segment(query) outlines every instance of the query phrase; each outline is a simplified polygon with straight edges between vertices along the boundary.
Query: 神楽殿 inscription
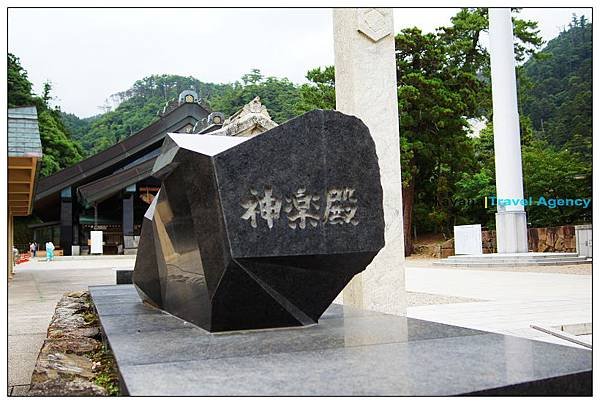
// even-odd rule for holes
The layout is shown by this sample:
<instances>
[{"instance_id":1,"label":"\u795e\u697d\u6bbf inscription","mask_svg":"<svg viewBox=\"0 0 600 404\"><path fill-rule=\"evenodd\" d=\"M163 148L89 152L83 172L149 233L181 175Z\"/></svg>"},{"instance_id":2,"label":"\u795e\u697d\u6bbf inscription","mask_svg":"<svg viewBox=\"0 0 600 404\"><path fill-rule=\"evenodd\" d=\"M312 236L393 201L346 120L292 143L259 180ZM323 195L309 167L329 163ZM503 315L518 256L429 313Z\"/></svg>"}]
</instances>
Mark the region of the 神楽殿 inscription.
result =
<instances>
[{"instance_id":1,"label":"\u795e\u697d\u6bbf inscription","mask_svg":"<svg viewBox=\"0 0 600 404\"><path fill-rule=\"evenodd\" d=\"M280 219L283 210L284 217L290 229L301 229L316 227L320 224L351 224L355 226L360 222L355 218L358 207L358 202L354 188L347 187L327 189L323 198L319 193L307 192L306 188L300 188L289 196L278 196L271 186L265 186L260 194L254 187L250 189L249 194L253 196L240 204L246 210L240 219L249 221L252 228L258 228L257 217L263 219L269 229L273 227L274 222Z\"/></svg>"}]
</instances>

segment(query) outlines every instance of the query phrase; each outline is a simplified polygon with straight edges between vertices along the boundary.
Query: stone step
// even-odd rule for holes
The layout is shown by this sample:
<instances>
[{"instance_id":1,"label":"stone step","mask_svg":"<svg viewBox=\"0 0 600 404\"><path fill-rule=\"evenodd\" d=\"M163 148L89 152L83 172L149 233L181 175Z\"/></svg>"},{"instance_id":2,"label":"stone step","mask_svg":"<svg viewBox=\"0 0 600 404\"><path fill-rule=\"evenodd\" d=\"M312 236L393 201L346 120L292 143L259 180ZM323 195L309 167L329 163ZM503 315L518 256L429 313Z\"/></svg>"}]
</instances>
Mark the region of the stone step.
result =
<instances>
[{"instance_id":1,"label":"stone step","mask_svg":"<svg viewBox=\"0 0 600 404\"><path fill-rule=\"evenodd\" d=\"M592 263L592 259L581 258L576 259L566 260L549 260L527 261L502 261L488 260L482 261L470 260L472 261L445 260L435 261L432 265L439 266L464 267L499 267L504 266L508 267L531 266L545 266L568 265L574 265Z\"/></svg>"},{"instance_id":2,"label":"stone step","mask_svg":"<svg viewBox=\"0 0 600 404\"><path fill-rule=\"evenodd\" d=\"M474 260L487 261L500 261L504 260L521 261L549 260L564 260L581 259L585 259L586 257L575 254L571 256L556 256L554 257L550 256L528 257L492 256L488 257L484 256L452 256L447 258L447 260L452 261L470 261Z\"/></svg>"},{"instance_id":3,"label":"stone step","mask_svg":"<svg viewBox=\"0 0 600 404\"><path fill-rule=\"evenodd\" d=\"M550 261L554 262L569 261L577 260L586 259L585 257L581 257L575 256L576 257L542 258L528 258L524 259L504 258L488 258L490 259L482 258L464 258L462 259L458 258L452 259L448 259L447 261L456 263L457 262L521 262L525 263L530 262L543 262Z\"/></svg>"},{"instance_id":4,"label":"stone step","mask_svg":"<svg viewBox=\"0 0 600 404\"><path fill-rule=\"evenodd\" d=\"M503 254L495 253L485 254L463 255L456 255L448 257L448 259L476 258L515 258L519 259L526 258L533 258L550 257L554 258L563 257L578 257L578 255L575 251L571 253L521 253Z\"/></svg>"},{"instance_id":5,"label":"stone step","mask_svg":"<svg viewBox=\"0 0 600 404\"><path fill-rule=\"evenodd\" d=\"M82 260L111 260L118 259L131 260L135 259L135 255L80 255L78 256L56 256L52 259L55 261L61 261ZM37 257L36 260L39 261L46 261L46 257Z\"/></svg>"}]
</instances>

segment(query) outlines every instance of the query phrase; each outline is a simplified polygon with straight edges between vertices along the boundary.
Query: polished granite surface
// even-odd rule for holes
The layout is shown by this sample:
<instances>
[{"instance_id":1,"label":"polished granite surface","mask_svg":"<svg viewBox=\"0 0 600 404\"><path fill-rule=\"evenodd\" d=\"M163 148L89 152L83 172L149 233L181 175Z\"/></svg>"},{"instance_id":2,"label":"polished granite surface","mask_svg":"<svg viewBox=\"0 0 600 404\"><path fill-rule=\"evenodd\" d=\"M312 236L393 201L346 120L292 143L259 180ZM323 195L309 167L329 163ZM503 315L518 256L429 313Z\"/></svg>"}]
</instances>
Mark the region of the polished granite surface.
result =
<instances>
[{"instance_id":1,"label":"polished granite surface","mask_svg":"<svg viewBox=\"0 0 600 404\"><path fill-rule=\"evenodd\" d=\"M209 135L167 134L152 174L161 180L161 188L144 216L133 277L133 281L143 300L212 332L310 325L315 323L352 277L366 268L384 245L383 197L375 145L367 127L357 118L334 111L315 110L290 120L268 131L250 138L238 139Z\"/></svg>"},{"instance_id":2,"label":"polished granite surface","mask_svg":"<svg viewBox=\"0 0 600 404\"><path fill-rule=\"evenodd\" d=\"M90 287L105 336L114 353L124 385L130 395L409 395L519 394L550 395L591 394L591 351L402 317L355 309L334 304L327 309L316 325L275 329L212 333L162 311L143 304L132 285Z\"/></svg>"}]
</instances>

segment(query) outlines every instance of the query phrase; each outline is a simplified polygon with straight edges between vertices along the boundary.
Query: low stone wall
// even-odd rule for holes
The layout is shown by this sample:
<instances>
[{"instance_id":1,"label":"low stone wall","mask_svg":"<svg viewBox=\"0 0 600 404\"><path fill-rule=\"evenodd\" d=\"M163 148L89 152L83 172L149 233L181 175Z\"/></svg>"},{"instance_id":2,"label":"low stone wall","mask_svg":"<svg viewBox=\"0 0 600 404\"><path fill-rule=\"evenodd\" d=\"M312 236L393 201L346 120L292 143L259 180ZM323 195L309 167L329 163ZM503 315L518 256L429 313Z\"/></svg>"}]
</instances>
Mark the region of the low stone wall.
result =
<instances>
[{"instance_id":1,"label":"low stone wall","mask_svg":"<svg viewBox=\"0 0 600 404\"><path fill-rule=\"evenodd\" d=\"M32 376L29 395L36 396L97 396L118 395L116 379L116 374L112 374L112 357L102 344L98 321L88 292L71 292L65 294L58 303L48 331L46 339L39 354Z\"/></svg>"},{"instance_id":2,"label":"low stone wall","mask_svg":"<svg viewBox=\"0 0 600 404\"><path fill-rule=\"evenodd\" d=\"M453 255L455 255L454 244L454 239L452 238L439 245L438 254L438 258L443 259Z\"/></svg>"},{"instance_id":3,"label":"low stone wall","mask_svg":"<svg viewBox=\"0 0 600 404\"><path fill-rule=\"evenodd\" d=\"M539 252L576 252L576 239L575 226L571 225L566 226L542 228L533 228L528 230L528 242L530 251Z\"/></svg>"},{"instance_id":4,"label":"low stone wall","mask_svg":"<svg viewBox=\"0 0 600 404\"><path fill-rule=\"evenodd\" d=\"M575 226L571 225L564 226L540 228L528 228L528 250L532 252L576 252L576 245ZM496 252L496 236L495 231L482 231L482 235L483 253L489 253Z\"/></svg>"},{"instance_id":5,"label":"low stone wall","mask_svg":"<svg viewBox=\"0 0 600 404\"><path fill-rule=\"evenodd\" d=\"M484 254L497 252L496 247L496 232L492 230L488 230L490 231L482 231L482 249Z\"/></svg>"},{"instance_id":6,"label":"low stone wall","mask_svg":"<svg viewBox=\"0 0 600 404\"><path fill-rule=\"evenodd\" d=\"M453 239L450 239L440 244L427 244L423 245L417 244L414 245L414 255L418 255L433 258L446 258L449 256L454 255L454 248Z\"/></svg>"},{"instance_id":7,"label":"low stone wall","mask_svg":"<svg viewBox=\"0 0 600 404\"><path fill-rule=\"evenodd\" d=\"M565 226L538 228L532 228L528 229L528 250L532 252L576 252L576 234L574 225L565 225ZM482 231L482 246L484 254L497 252L496 247L496 232L492 230L487 231ZM450 239L437 246L436 258L443 259L454 254L454 240Z\"/></svg>"}]
</instances>

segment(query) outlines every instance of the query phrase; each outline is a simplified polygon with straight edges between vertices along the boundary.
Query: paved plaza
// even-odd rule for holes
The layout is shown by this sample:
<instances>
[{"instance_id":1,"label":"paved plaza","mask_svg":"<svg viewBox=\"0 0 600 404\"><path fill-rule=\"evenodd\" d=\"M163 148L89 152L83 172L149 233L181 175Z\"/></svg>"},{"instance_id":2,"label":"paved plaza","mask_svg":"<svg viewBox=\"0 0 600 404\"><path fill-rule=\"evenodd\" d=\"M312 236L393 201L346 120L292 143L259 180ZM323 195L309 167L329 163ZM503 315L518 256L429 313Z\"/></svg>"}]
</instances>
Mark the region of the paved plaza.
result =
<instances>
[{"instance_id":1,"label":"paved plaza","mask_svg":"<svg viewBox=\"0 0 600 404\"><path fill-rule=\"evenodd\" d=\"M28 389L32 373L38 353L41 348L56 305L62 294L68 291L83 290L87 289L88 285L101 284L115 284L115 275L112 268L124 265L133 265L134 260L117 260L104 259L100 260L59 260L51 262L43 262L31 261L27 263L20 264L15 267L15 275L8 288L8 395L23 395Z\"/></svg>"},{"instance_id":2,"label":"paved plaza","mask_svg":"<svg viewBox=\"0 0 600 404\"><path fill-rule=\"evenodd\" d=\"M519 268L512 270L482 270L441 269L431 266L432 261L408 260L406 264L406 285L408 293L426 297L420 304L418 299L407 309L409 317L569 345L573 344L533 329L529 325L552 326L587 323L592 323L592 290L591 265L579 265L575 274L567 273L562 268L552 272L551 268L545 267L539 272ZM34 261L16 266L14 279L9 283L8 364L8 393L12 395L25 394L37 356L46 335L46 330L53 314L55 305L64 292L87 289L88 285L109 285L115 283L114 268L133 267L134 259L113 259L106 257L101 259L65 259L52 262Z\"/></svg>"},{"instance_id":3,"label":"paved plaza","mask_svg":"<svg viewBox=\"0 0 600 404\"><path fill-rule=\"evenodd\" d=\"M592 323L592 289L591 264L577 265L574 270L577 274L564 273L564 268L555 267L556 272L551 272L551 267L542 267L539 272L531 272L539 269L534 267L525 268L493 270L481 269L439 269L426 262L412 262L407 260L406 281L407 291L474 299L480 300L475 302L416 306L407 308L407 316L431 321L540 340L568 345L579 346L529 327L535 325L550 327L563 325ZM581 339L591 344L591 335Z\"/></svg>"}]
</instances>

